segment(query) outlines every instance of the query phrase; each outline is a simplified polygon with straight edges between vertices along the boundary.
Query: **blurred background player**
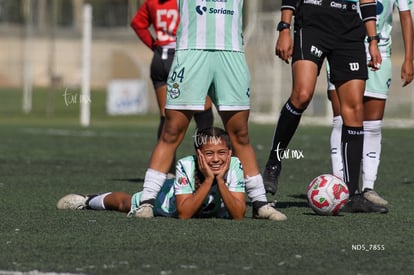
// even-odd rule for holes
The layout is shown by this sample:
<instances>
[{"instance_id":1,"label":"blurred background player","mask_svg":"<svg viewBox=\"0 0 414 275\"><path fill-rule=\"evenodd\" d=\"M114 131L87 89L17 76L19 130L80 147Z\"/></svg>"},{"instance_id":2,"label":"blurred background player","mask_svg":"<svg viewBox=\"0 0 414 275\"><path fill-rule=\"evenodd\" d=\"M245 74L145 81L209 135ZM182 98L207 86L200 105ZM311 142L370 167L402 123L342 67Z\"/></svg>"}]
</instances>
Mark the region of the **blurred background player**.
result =
<instances>
[{"instance_id":1,"label":"blurred background player","mask_svg":"<svg viewBox=\"0 0 414 275\"><path fill-rule=\"evenodd\" d=\"M362 162L362 191L365 198L378 205L384 206L389 203L374 191L374 185L377 178L378 169L380 161L382 135L381 130L387 96L388 95L392 77L391 48L392 39L391 35L394 9L398 9L404 45L404 58L401 68L401 78L403 88L413 81L413 25L411 13L412 4L412 0L377 0L377 30L379 38L378 46L382 57L382 63L380 69L374 72L369 70L364 95L364 138ZM337 93L333 84L328 81L328 95L332 104L333 116L333 126L331 134L331 155L333 174L343 178L343 172L342 155L340 150L342 121ZM368 42L365 42L366 48L368 51ZM328 79L329 81L329 68L327 65L328 71Z\"/></svg>"},{"instance_id":2,"label":"blurred background player","mask_svg":"<svg viewBox=\"0 0 414 275\"><path fill-rule=\"evenodd\" d=\"M194 137L195 155L182 158L178 162L176 168L177 173L175 179L166 179L155 201L154 216L177 217L181 219L196 218L206 218L210 217L240 219L244 218L246 208L245 197L245 186L242 166L238 158L232 156L229 135L222 129L214 127L198 131ZM90 196L71 194L62 197L57 204L57 209L69 209L80 210L84 209L105 210L114 210L129 213L128 216L133 216L140 204L141 191L132 195L122 192L111 192L98 195Z\"/></svg>"},{"instance_id":3,"label":"blurred background player","mask_svg":"<svg viewBox=\"0 0 414 275\"><path fill-rule=\"evenodd\" d=\"M179 1L180 24L177 33L177 44L174 59L168 79L166 114L165 124L159 140L152 153L145 176L140 208L136 213L137 218L149 218L153 217L154 200L160 190L165 179L176 148L181 144L194 112L203 110L207 96L213 101L221 117L224 126L230 137L234 153L240 160L243 166L245 176L247 197L252 201L253 217L281 221L287 217L268 204L262 178L259 171L255 153L250 143L248 129L248 121L250 106L250 74L245 58L242 35L243 13L243 0L212 1L192 0Z\"/></svg>"},{"instance_id":4,"label":"blurred background player","mask_svg":"<svg viewBox=\"0 0 414 275\"><path fill-rule=\"evenodd\" d=\"M175 52L176 42L176 33L179 23L179 16L176 0L146 0L140 7L131 22L131 26L143 43L149 47L153 52L153 56L150 69L150 76L156 93L156 97L160 113L160 118L157 136L159 140L165 119L166 91L166 84L169 72ZM213 116L210 99L206 99L205 110L194 114L194 118L198 129L203 129L213 125ZM170 167L169 173L174 174L175 164L175 155ZM149 29L153 26L155 38Z\"/></svg>"}]
</instances>

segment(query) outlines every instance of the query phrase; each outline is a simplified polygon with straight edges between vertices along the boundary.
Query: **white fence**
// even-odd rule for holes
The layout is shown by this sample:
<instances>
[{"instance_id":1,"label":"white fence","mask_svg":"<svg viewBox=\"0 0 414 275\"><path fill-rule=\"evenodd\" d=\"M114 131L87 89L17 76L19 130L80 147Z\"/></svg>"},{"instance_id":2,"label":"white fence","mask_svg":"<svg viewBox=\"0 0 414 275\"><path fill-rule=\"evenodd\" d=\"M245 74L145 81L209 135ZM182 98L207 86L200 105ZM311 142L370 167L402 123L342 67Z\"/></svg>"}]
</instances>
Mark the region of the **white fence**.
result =
<instances>
[{"instance_id":1,"label":"white fence","mask_svg":"<svg viewBox=\"0 0 414 275\"><path fill-rule=\"evenodd\" d=\"M246 32L246 54L251 72L252 80L251 95L252 93L252 120L256 122L273 123L277 120L281 107L289 97L291 89L291 66L284 63L274 54L275 43L277 38L276 25L280 18L279 12L269 12L257 13L253 9L250 13L251 20ZM385 126L401 127L414 127L414 82L405 88L401 88L400 73L404 50L398 13L394 15L393 44L393 80L391 84L391 91L387 102L384 123ZM327 87L325 69L326 68L322 68L318 81L314 97L304 115L302 123L307 124L315 124L330 125L332 116L330 103L327 99L326 92ZM252 8L261 8L253 5Z\"/></svg>"}]
</instances>

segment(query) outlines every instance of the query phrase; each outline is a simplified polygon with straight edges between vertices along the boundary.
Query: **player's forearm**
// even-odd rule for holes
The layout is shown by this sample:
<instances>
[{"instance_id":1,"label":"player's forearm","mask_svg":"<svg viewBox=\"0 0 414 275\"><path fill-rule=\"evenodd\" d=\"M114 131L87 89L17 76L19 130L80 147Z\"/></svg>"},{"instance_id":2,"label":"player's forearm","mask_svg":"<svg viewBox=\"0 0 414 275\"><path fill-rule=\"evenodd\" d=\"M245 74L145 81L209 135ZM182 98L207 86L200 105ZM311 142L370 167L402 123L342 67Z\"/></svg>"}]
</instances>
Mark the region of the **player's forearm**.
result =
<instances>
[{"instance_id":1,"label":"player's forearm","mask_svg":"<svg viewBox=\"0 0 414 275\"><path fill-rule=\"evenodd\" d=\"M283 9L281 12L281 20L279 20L287 23L290 24L292 23L292 20L294 12L292 10L288 9Z\"/></svg>"},{"instance_id":2,"label":"player's forearm","mask_svg":"<svg viewBox=\"0 0 414 275\"><path fill-rule=\"evenodd\" d=\"M291 24L292 20L292 18L294 15L296 11L297 0L282 0L281 7L281 21Z\"/></svg>"},{"instance_id":3,"label":"player's forearm","mask_svg":"<svg viewBox=\"0 0 414 275\"><path fill-rule=\"evenodd\" d=\"M133 26L131 23L131 26L134 30L137 35L144 44L151 49L153 49L154 45L154 39L151 34L149 30L147 29L137 28L139 27Z\"/></svg>"},{"instance_id":4,"label":"player's forearm","mask_svg":"<svg viewBox=\"0 0 414 275\"><path fill-rule=\"evenodd\" d=\"M193 194L187 195L177 195L176 199L178 216L181 219L189 219L193 217L199 209L208 194L210 189L212 185L212 181L206 179L200 186Z\"/></svg>"},{"instance_id":5,"label":"player's forearm","mask_svg":"<svg viewBox=\"0 0 414 275\"><path fill-rule=\"evenodd\" d=\"M228 188L224 181L222 182L218 182L218 185L220 193L227 210L230 214L233 219L243 219L245 215L246 208L245 199L244 193L236 192L231 192Z\"/></svg>"},{"instance_id":6,"label":"player's forearm","mask_svg":"<svg viewBox=\"0 0 414 275\"><path fill-rule=\"evenodd\" d=\"M400 12L400 20L401 26L404 45L405 55L405 60L413 62L413 41L414 37L413 30L413 25L411 13L410 11L402 11L404 12Z\"/></svg>"}]
</instances>

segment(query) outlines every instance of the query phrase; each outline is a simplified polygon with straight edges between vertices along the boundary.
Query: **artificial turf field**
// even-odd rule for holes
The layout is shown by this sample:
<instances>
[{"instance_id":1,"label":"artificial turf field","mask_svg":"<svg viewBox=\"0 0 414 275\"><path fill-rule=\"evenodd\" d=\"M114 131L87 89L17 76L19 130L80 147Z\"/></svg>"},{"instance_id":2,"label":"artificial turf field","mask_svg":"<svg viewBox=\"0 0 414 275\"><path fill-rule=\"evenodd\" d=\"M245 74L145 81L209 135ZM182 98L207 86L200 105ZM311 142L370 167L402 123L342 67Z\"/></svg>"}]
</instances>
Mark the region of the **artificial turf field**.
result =
<instances>
[{"instance_id":1,"label":"artificial turf field","mask_svg":"<svg viewBox=\"0 0 414 275\"><path fill-rule=\"evenodd\" d=\"M28 116L21 113L21 92L4 88L0 93L0 256L0 274L52 274L61 273L84 274L393 274L414 274L414 223L413 198L414 178L412 170L414 166L413 129L384 129L382 159L376 190L390 202L388 214L346 214L335 217L316 216L307 205L305 194L307 184L316 176L330 171L329 138L330 129L326 127L301 126L290 145L290 149L302 152L304 157L285 159L278 196L268 196L269 201L277 200L277 207L289 217L285 223L251 219L251 209L249 205L244 221L210 219L181 221L176 219L158 218L143 220L128 218L122 213L106 211L69 211L55 209L56 200L68 193L93 193L109 191L135 192L141 189L146 166L154 143L158 120L156 115L140 116L108 117L104 113L104 93L92 93L92 120L89 128L78 127L79 104L65 105L60 93L55 94L53 109L47 108L47 92L42 90L34 92L33 111ZM264 165L274 125L260 125L251 123L250 135L261 169ZM178 152L179 157L192 153L191 135L194 128L193 124Z\"/></svg>"}]
</instances>

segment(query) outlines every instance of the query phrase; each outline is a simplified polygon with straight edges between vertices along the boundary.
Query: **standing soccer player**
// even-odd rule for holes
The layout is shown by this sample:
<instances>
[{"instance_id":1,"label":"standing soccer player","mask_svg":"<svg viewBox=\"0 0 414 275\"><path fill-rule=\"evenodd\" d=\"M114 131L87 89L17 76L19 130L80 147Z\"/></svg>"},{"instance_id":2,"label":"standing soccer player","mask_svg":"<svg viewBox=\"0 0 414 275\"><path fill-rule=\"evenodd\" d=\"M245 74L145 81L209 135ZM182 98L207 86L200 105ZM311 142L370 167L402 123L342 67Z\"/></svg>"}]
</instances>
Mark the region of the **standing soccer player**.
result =
<instances>
[{"instance_id":1,"label":"standing soccer player","mask_svg":"<svg viewBox=\"0 0 414 275\"><path fill-rule=\"evenodd\" d=\"M150 74L154 89L156 93L156 97L160 113L160 119L158 128L157 137L159 140L165 120L165 112L167 81L169 71L171 66L175 51L176 43L176 34L179 23L179 14L176 0L146 0L140 7L131 22L131 26L144 44L153 51L153 56L150 69ZM201 111L194 114L194 118L198 129L203 129L213 125L213 115L211 107L211 102L208 98L205 105L205 111ZM175 155L169 170L169 174L175 174ZM151 33L150 29L151 25L154 29L155 37Z\"/></svg>"},{"instance_id":2,"label":"standing soccer player","mask_svg":"<svg viewBox=\"0 0 414 275\"><path fill-rule=\"evenodd\" d=\"M323 63L326 57L331 66L331 79L337 88L341 111L344 122L342 129L342 148L344 163L344 180L350 190L350 200L345 207L348 211L357 212L378 212L383 213L388 210L371 203L358 193L359 178L364 134L363 123L363 94L368 72L364 42L365 36L368 36L370 59L368 65L376 70L381 66L381 57L377 46L376 19L376 3L372 0L359 0L362 20L357 11L357 1L327 0L314 1L310 0L282 0L281 13L281 20L278 26L279 36L275 46L276 55L286 62L292 57L292 73L293 85L290 97L283 107L276 127L268 160L263 174L265 186L268 192L275 193L277 189L278 179L281 169L281 162L277 154L286 149L298 126L302 114L310 102L314 93L316 82ZM294 44L291 37L290 25L295 14Z\"/></svg>"},{"instance_id":3,"label":"standing soccer player","mask_svg":"<svg viewBox=\"0 0 414 275\"><path fill-rule=\"evenodd\" d=\"M167 83L166 121L159 140L153 151L145 177L140 207L136 213L136 217L147 218L153 217L154 200L165 180L169 165L172 161L175 150L183 140L191 118L194 112L203 110L207 96L211 98L218 110L226 130L229 134L234 153L240 160L243 165L246 184L246 192L253 205L253 217L274 220L285 220L286 216L268 205L262 177L259 171L254 151L249 141L248 128L248 121L250 105L250 75L245 58L242 37L242 17L243 0L210 1L198 0L179 0L178 5L180 16L180 23L177 33L177 44L174 58Z\"/></svg>"},{"instance_id":4,"label":"standing soccer player","mask_svg":"<svg viewBox=\"0 0 414 275\"><path fill-rule=\"evenodd\" d=\"M382 64L380 69L376 72L370 71L368 73L369 77L366 83L364 98L364 139L362 165L362 192L364 197L374 203L385 207L389 203L384 199L374 190L374 186L377 176L380 160L382 131L381 131L386 101L392 77L391 48L392 41L391 37L394 9L398 8L404 46L404 60L401 66L401 78L403 88L413 81L413 23L411 14L412 0L377 0L377 16L378 44L382 58ZM343 177L343 168L341 150L340 151L342 121L337 93L333 84L328 81L328 96L331 100L333 113L333 126L331 134L331 157L333 173L338 176ZM367 48L369 42L365 42Z\"/></svg>"}]
</instances>

